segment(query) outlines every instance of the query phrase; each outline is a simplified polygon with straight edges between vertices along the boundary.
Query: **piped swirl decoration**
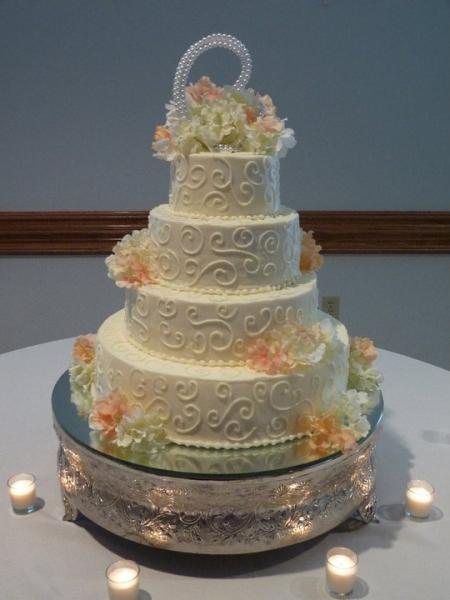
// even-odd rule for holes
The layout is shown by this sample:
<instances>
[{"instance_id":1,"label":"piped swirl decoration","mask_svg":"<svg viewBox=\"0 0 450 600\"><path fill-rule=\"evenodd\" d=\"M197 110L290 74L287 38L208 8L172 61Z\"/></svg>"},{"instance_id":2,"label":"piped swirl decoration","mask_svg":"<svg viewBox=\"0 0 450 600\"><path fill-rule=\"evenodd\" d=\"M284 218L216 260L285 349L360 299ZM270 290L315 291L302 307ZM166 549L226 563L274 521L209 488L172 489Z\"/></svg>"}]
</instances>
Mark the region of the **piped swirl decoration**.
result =
<instances>
[{"instance_id":1,"label":"piped swirl decoration","mask_svg":"<svg viewBox=\"0 0 450 600\"><path fill-rule=\"evenodd\" d=\"M124 313L115 314L103 324L98 333L98 344L101 350L97 355L97 389L102 390L100 398L106 397L118 389L123 396L134 400L146 414L157 416L163 424L167 440L188 445L208 447L247 447L281 442L301 435L296 428L297 417L312 413L323 397L334 396L346 388L348 372L348 339L342 325L334 324L341 344L336 351L300 374L288 373L272 376L243 367L214 367L163 360L156 357L149 360L148 354L129 344L124 325ZM232 321L232 312L226 315Z\"/></svg>"},{"instance_id":2,"label":"piped swirl decoration","mask_svg":"<svg viewBox=\"0 0 450 600\"><path fill-rule=\"evenodd\" d=\"M224 297L215 295L204 295L170 289L159 285L147 286L138 290L127 290L126 326L131 342L150 354L173 360L212 365L236 365L245 363L245 340L261 336L266 330L291 320L311 326L317 319L317 292L315 276L305 277L297 286L274 292L267 292L249 295Z\"/></svg>"},{"instance_id":3,"label":"piped swirl decoration","mask_svg":"<svg viewBox=\"0 0 450 600\"><path fill-rule=\"evenodd\" d=\"M283 287L286 283L297 282L300 277L299 265L300 233L297 213L289 211L271 219L270 226L264 221L242 219L238 228L233 223L219 219L204 221L184 218L176 215L165 204L151 210L151 216L149 221L150 237L155 248L155 264L161 283L179 288L206 289L219 292L228 290L237 291L241 289L258 289L273 286ZM170 239L170 246L165 243L166 239ZM163 238L161 244L161 232L165 232Z\"/></svg>"},{"instance_id":4,"label":"piped swirl decoration","mask_svg":"<svg viewBox=\"0 0 450 600\"><path fill-rule=\"evenodd\" d=\"M174 160L172 169L169 202L170 207L177 213L201 216L232 217L258 215L272 215L280 210L279 179L279 161L276 157L260 156L243 153L230 154L200 153L185 157L181 154Z\"/></svg>"}]
</instances>

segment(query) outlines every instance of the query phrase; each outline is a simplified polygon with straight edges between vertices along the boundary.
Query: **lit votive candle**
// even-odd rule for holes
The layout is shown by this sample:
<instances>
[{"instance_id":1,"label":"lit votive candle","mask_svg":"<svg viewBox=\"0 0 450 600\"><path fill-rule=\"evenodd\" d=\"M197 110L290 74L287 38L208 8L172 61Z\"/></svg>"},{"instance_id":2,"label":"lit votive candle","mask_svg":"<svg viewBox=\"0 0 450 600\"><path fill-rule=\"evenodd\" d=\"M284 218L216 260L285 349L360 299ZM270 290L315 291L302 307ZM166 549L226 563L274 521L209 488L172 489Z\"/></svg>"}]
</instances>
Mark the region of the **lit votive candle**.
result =
<instances>
[{"instance_id":1,"label":"lit votive candle","mask_svg":"<svg viewBox=\"0 0 450 600\"><path fill-rule=\"evenodd\" d=\"M416 518L427 518L430 514L433 502L434 492L433 486L424 480L413 480L408 483L406 491L406 511L409 516Z\"/></svg>"},{"instance_id":2,"label":"lit votive candle","mask_svg":"<svg viewBox=\"0 0 450 600\"><path fill-rule=\"evenodd\" d=\"M22 514L31 512L35 509L36 491L36 480L34 475L26 473L19 473L9 478L7 483L11 502L14 511Z\"/></svg>"},{"instance_id":3,"label":"lit votive candle","mask_svg":"<svg viewBox=\"0 0 450 600\"><path fill-rule=\"evenodd\" d=\"M345 547L336 547L329 550L327 553L326 574L327 586L330 592L339 596L344 596L351 593L355 583L358 567L358 558L355 552Z\"/></svg>"},{"instance_id":4,"label":"lit votive candle","mask_svg":"<svg viewBox=\"0 0 450 600\"><path fill-rule=\"evenodd\" d=\"M139 578L140 570L138 565L134 561L121 560L111 564L106 571L108 590L110 600L137 600L139 595Z\"/></svg>"}]
</instances>

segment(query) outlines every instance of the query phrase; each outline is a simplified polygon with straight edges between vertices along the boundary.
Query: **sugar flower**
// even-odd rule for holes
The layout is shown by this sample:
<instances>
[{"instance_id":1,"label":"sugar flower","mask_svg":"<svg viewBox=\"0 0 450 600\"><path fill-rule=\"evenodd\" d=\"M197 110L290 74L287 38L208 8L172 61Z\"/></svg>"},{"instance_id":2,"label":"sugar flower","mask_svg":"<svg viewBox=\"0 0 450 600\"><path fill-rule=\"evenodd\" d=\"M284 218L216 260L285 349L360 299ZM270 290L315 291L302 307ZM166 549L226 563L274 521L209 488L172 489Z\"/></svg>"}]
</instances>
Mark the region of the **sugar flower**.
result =
<instances>
[{"instance_id":1,"label":"sugar flower","mask_svg":"<svg viewBox=\"0 0 450 600\"><path fill-rule=\"evenodd\" d=\"M332 414L326 413L320 416L308 415L303 415L298 420L298 432L307 437L307 445L309 450L318 457L324 457L336 452L347 452L352 450L355 446L357 440L355 436L350 430L343 427L338 418Z\"/></svg>"},{"instance_id":2,"label":"sugar flower","mask_svg":"<svg viewBox=\"0 0 450 600\"><path fill-rule=\"evenodd\" d=\"M71 401L77 408L78 414L83 417L87 417L91 409L95 392L95 384L96 376L95 361L88 363L73 363L69 369L71 396Z\"/></svg>"},{"instance_id":3,"label":"sugar flower","mask_svg":"<svg viewBox=\"0 0 450 600\"><path fill-rule=\"evenodd\" d=\"M199 152L213 152L221 145L230 146L236 151L247 152L283 157L296 143L293 130L285 127L285 120L279 118L271 98L267 95L261 96L250 89L238 91L231 86L220 87L216 85L207 77L202 77L199 81L186 87L186 97L189 115L180 115L172 103L166 104L167 112L166 123L157 127L152 146L156 157L171 161L179 154L187 155Z\"/></svg>"},{"instance_id":4,"label":"sugar flower","mask_svg":"<svg viewBox=\"0 0 450 600\"><path fill-rule=\"evenodd\" d=\"M260 337L248 340L246 346L247 367L270 374L302 371L320 362L326 354L334 351L338 344L336 332L329 320L325 320L310 327L296 322L287 322L277 328L267 331Z\"/></svg>"},{"instance_id":5,"label":"sugar flower","mask_svg":"<svg viewBox=\"0 0 450 600\"><path fill-rule=\"evenodd\" d=\"M331 412L339 419L342 424L353 432L358 440L367 435L370 429L370 425L365 415L369 404L369 397L366 392L360 392L354 389L348 389L347 391L325 397L322 402L321 410L327 412Z\"/></svg>"},{"instance_id":6,"label":"sugar flower","mask_svg":"<svg viewBox=\"0 0 450 600\"><path fill-rule=\"evenodd\" d=\"M158 414L128 398L122 392L114 390L105 397L95 402L89 416L89 426L97 432L100 441L112 446L132 451L149 452L166 443L166 436L163 422Z\"/></svg>"},{"instance_id":7,"label":"sugar flower","mask_svg":"<svg viewBox=\"0 0 450 600\"><path fill-rule=\"evenodd\" d=\"M117 391L112 391L109 395L95 402L89 417L89 427L100 432L104 438L114 441L117 437L117 429L127 409L127 400L124 395Z\"/></svg>"},{"instance_id":8,"label":"sugar flower","mask_svg":"<svg viewBox=\"0 0 450 600\"><path fill-rule=\"evenodd\" d=\"M74 362L78 364L83 363L92 363L95 358L95 352L96 336L93 334L88 334L77 337L74 343L72 354Z\"/></svg>"},{"instance_id":9,"label":"sugar flower","mask_svg":"<svg viewBox=\"0 0 450 600\"><path fill-rule=\"evenodd\" d=\"M72 353L73 362L69 369L70 384L71 392L71 401L77 408L78 414L84 417L89 414L92 404L95 391L95 375L96 371L95 362L95 346L96 336L92 334L80 336L75 340Z\"/></svg>"},{"instance_id":10,"label":"sugar flower","mask_svg":"<svg viewBox=\"0 0 450 600\"><path fill-rule=\"evenodd\" d=\"M315 242L312 231L307 232L303 232L301 245L300 270L303 273L307 273L320 270L323 266L324 260L320 252L322 247Z\"/></svg>"},{"instance_id":11,"label":"sugar flower","mask_svg":"<svg viewBox=\"0 0 450 600\"><path fill-rule=\"evenodd\" d=\"M170 153L171 146L172 140L172 135L168 128L162 126L158 126L155 131L152 147L156 157L163 158Z\"/></svg>"},{"instance_id":12,"label":"sugar flower","mask_svg":"<svg viewBox=\"0 0 450 600\"><path fill-rule=\"evenodd\" d=\"M284 349L281 332L272 332L262 338L258 338L252 341L247 344L247 366L255 370L272 374L288 372L294 368L295 364L288 351Z\"/></svg>"},{"instance_id":13,"label":"sugar flower","mask_svg":"<svg viewBox=\"0 0 450 600\"><path fill-rule=\"evenodd\" d=\"M206 76L202 76L195 84L191 84L187 86L186 91L193 101L200 103L204 100L213 100L223 98L224 93L222 89L217 86Z\"/></svg>"},{"instance_id":14,"label":"sugar flower","mask_svg":"<svg viewBox=\"0 0 450 600\"><path fill-rule=\"evenodd\" d=\"M369 338L365 337L352 337L351 342L350 351L353 359L358 362L366 366L370 366L378 357L378 352L374 345L373 341Z\"/></svg>"},{"instance_id":15,"label":"sugar flower","mask_svg":"<svg viewBox=\"0 0 450 600\"><path fill-rule=\"evenodd\" d=\"M364 407L369 401L367 394L358 392L354 390L348 390L335 396L331 396L324 400L317 415L306 414L299 417L297 423L297 432L304 435L307 439L305 441L307 450L319 457L328 455L335 452L347 452L354 449L358 440L366 436L370 430L370 425L364 413Z\"/></svg>"},{"instance_id":16,"label":"sugar flower","mask_svg":"<svg viewBox=\"0 0 450 600\"><path fill-rule=\"evenodd\" d=\"M149 447L153 448L157 445L165 444L165 431L161 419L156 415L140 406L136 405L130 408L124 415L117 428L117 435L116 442L117 446L121 447L135 449L138 445L141 449Z\"/></svg>"},{"instance_id":17,"label":"sugar flower","mask_svg":"<svg viewBox=\"0 0 450 600\"><path fill-rule=\"evenodd\" d=\"M115 281L117 286L129 288L138 287L153 283L157 280L157 274L155 268L155 249L147 229L134 231L126 236L114 246L112 254L105 261L108 268L108 276Z\"/></svg>"},{"instance_id":18,"label":"sugar flower","mask_svg":"<svg viewBox=\"0 0 450 600\"><path fill-rule=\"evenodd\" d=\"M349 371L348 386L357 390L371 393L377 391L383 380L382 374L377 369L372 366L378 356L378 352L373 343L369 338L355 337L351 339L349 362Z\"/></svg>"}]
</instances>

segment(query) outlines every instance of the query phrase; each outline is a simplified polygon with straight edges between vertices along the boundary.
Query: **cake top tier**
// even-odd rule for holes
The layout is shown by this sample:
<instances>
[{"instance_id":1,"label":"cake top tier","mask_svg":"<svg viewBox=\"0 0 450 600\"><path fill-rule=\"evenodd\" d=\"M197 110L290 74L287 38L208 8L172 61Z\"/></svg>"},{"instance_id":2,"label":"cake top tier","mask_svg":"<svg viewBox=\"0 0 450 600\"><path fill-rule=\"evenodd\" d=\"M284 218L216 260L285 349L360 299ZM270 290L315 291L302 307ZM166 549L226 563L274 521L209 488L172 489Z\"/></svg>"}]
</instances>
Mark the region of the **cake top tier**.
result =
<instances>
[{"instance_id":1,"label":"cake top tier","mask_svg":"<svg viewBox=\"0 0 450 600\"><path fill-rule=\"evenodd\" d=\"M187 157L179 153L172 163L169 203L174 212L191 216L213 216L225 218L274 215L280 211L279 180L279 162L277 158L246 153L211 153L193 154Z\"/></svg>"},{"instance_id":2,"label":"cake top tier","mask_svg":"<svg viewBox=\"0 0 450 600\"><path fill-rule=\"evenodd\" d=\"M177 69L174 82L174 93L172 101L167 104L167 116L165 125L157 126L154 137L153 148L156 157L170 161L174 160L180 154L186 157L192 154L216 152L245 152L265 156L282 157L296 144L293 130L285 126L285 119L278 118L274 104L270 96L257 93L252 88L244 88L251 74L251 59L244 45L237 39L224 34L213 34L192 45L182 57ZM186 85L191 67L198 56L205 51L217 47L226 48L236 53L241 60L242 66L241 74L235 84L219 87L206 76L201 77L195 84Z\"/></svg>"}]
</instances>

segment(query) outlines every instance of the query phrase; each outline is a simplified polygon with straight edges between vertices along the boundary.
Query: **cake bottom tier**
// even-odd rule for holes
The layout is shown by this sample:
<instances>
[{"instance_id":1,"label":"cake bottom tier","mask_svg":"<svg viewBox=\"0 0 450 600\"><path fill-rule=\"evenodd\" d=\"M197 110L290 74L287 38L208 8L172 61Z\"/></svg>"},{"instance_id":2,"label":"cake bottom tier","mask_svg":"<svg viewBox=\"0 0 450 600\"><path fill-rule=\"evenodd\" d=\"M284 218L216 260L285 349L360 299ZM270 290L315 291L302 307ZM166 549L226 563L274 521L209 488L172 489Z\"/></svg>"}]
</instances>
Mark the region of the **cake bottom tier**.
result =
<instances>
[{"instance_id":1,"label":"cake bottom tier","mask_svg":"<svg viewBox=\"0 0 450 600\"><path fill-rule=\"evenodd\" d=\"M348 336L345 327L337 321L332 320L340 342L339 349L329 358L301 373L270 375L254 371L246 367L216 367L179 363L150 356L130 343L127 337L124 311L119 311L104 322L97 335L97 400L117 389L134 402L155 411L163 421L167 437L170 441L190 446L217 448L245 448L282 442L300 437L296 426L300 415L314 413L325 394L336 394L346 389L348 373Z\"/></svg>"}]
</instances>

